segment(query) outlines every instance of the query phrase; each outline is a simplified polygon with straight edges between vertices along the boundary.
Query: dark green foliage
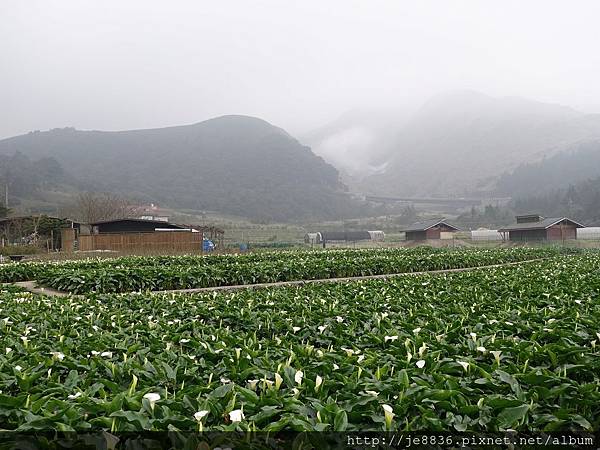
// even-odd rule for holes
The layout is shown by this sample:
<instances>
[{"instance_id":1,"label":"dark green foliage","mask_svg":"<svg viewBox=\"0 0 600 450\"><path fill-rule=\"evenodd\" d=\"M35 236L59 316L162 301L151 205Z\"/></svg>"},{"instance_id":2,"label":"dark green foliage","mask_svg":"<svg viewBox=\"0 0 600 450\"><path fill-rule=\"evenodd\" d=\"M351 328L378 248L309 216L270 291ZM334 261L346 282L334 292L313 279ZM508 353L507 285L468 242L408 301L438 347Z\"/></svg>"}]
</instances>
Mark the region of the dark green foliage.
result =
<instances>
[{"instance_id":1,"label":"dark green foliage","mask_svg":"<svg viewBox=\"0 0 600 450\"><path fill-rule=\"evenodd\" d=\"M198 257L124 258L113 260L66 263L49 266L38 266L36 280L42 284L60 290L75 293L101 292L106 293L153 290L167 290L319 279L376 275L470 267L513 262L556 255L557 251L553 249L514 248L491 250L432 249L425 247L409 249L349 250L288 252L268 252L253 254Z\"/></svg>"},{"instance_id":2,"label":"dark green foliage","mask_svg":"<svg viewBox=\"0 0 600 450\"><path fill-rule=\"evenodd\" d=\"M196 295L95 295L78 298L37 296L12 290L0 293L2 304L0 368L0 415L3 429L24 431L102 429L114 432L148 430L267 430L329 431L384 430L384 405L389 405L395 415L387 428L405 431L492 432L510 429L521 431L553 431L598 430L600 426L600 302L599 256L590 253L515 266L434 276L403 277L398 279ZM232 424L229 413L243 409L243 420ZM161 397L154 403L143 397L150 392ZM200 421L193 418L198 411L207 411Z\"/></svg>"},{"instance_id":3,"label":"dark green foliage","mask_svg":"<svg viewBox=\"0 0 600 450\"><path fill-rule=\"evenodd\" d=\"M0 255L6 256L11 255L30 255L38 253L41 251L40 247L35 245L7 245L0 248Z\"/></svg>"}]
</instances>

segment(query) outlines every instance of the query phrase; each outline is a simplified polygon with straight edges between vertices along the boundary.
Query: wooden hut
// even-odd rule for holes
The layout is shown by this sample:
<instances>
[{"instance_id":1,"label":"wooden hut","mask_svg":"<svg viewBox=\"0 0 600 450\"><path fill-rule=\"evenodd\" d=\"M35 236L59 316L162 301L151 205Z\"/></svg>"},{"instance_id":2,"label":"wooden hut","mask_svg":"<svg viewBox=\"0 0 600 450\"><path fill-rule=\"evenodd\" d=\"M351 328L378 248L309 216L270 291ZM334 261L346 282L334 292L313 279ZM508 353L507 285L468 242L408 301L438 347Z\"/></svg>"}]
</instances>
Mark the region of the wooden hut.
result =
<instances>
[{"instance_id":1,"label":"wooden hut","mask_svg":"<svg viewBox=\"0 0 600 450\"><path fill-rule=\"evenodd\" d=\"M456 227L449 224L443 219L432 219L434 220L423 221L414 223L401 231L405 233L406 237L406 240L413 241L436 240L441 238L443 233L453 233L460 230Z\"/></svg>"},{"instance_id":2,"label":"wooden hut","mask_svg":"<svg viewBox=\"0 0 600 450\"><path fill-rule=\"evenodd\" d=\"M516 217L516 224L505 227L498 230L503 236L504 240L521 242L540 241L556 241L572 239L577 239L577 229L586 227L585 226L571 219L564 217L544 218L536 214L522 215Z\"/></svg>"}]
</instances>

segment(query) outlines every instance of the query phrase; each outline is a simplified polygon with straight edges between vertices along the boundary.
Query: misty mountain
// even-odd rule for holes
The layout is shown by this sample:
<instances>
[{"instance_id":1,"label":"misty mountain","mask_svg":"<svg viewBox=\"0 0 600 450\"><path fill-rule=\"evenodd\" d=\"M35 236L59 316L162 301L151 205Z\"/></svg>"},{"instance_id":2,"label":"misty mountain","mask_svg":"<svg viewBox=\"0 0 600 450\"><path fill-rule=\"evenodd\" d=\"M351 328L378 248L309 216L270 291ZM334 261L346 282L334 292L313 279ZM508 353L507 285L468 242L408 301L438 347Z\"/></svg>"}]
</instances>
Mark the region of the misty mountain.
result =
<instances>
[{"instance_id":1,"label":"misty mountain","mask_svg":"<svg viewBox=\"0 0 600 450\"><path fill-rule=\"evenodd\" d=\"M53 158L77 181L79 189L113 192L141 201L159 203L174 207L213 211L244 216L258 220L284 220L351 216L358 214L357 203L344 192L345 187L340 181L338 171L283 130L257 118L242 116L224 116L192 125L155 129L113 132L97 131L82 131L71 128L32 133L0 141L0 154L11 155L17 152L31 159Z\"/></svg>"},{"instance_id":2,"label":"misty mountain","mask_svg":"<svg viewBox=\"0 0 600 450\"><path fill-rule=\"evenodd\" d=\"M590 179L600 177L600 141L593 141L574 146L566 151L561 152L537 162L518 166L513 172L503 174L497 182L498 194L519 197L547 194L549 188L553 189L566 188L572 185Z\"/></svg>"},{"instance_id":3,"label":"misty mountain","mask_svg":"<svg viewBox=\"0 0 600 450\"><path fill-rule=\"evenodd\" d=\"M460 91L437 96L428 101L397 133L387 144L384 154L374 164L385 164L384 172L355 184L359 189L380 194L428 196L445 196L486 195L495 191L495 184L500 175L523 164L539 161L580 143L600 138L600 115L584 114L567 107L511 97L495 98L471 91Z\"/></svg>"},{"instance_id":4,"label":"misty mountain","mask_svg":"<svg viewBox=\"0 0 600 450\"><path fill-rule=\"evenodd\" d=\"M300 139L312 148L314 152L336 167L348 180L359 179L379 173L385 168L387 144L397 133L398 126L407 120L408 112L398 109L364 109L349 110L335 120L305 134Z\"/></svg>"}]
</instances>

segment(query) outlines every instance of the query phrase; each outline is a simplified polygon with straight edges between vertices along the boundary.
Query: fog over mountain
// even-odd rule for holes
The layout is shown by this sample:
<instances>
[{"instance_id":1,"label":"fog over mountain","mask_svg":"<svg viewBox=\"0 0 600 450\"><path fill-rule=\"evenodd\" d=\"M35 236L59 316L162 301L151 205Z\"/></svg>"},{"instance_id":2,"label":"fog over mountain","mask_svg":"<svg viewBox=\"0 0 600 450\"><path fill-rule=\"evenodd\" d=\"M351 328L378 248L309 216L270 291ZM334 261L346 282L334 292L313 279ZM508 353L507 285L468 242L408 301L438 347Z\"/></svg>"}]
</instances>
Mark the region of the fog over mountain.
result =
<instances>
[{"instance_id":1,"label":"fog over mountain","mask_svg":"<svg viewBox=\"0 0 600 450\"><path fill-rule=\"evenodd\" d=\"M427 102L406 123L400 123L394 136L386 140L372 164L385 167L380 173L355 182L355 189L386 195L450 196L488 195L495 192L498 176L507 171L511 171L521 164L533 162L569 149L576 144L600 138L600 115L583 113L568 107L515 97L493 97L473 91L455 91L435 96Z\"/></svg>"},{"instance_id":2,"label":"fog over mountain","mask_svg":"<svg viewBox=\"0 0 600 450\"><path fill-rule=\"evenodd\" d=\"M478 197L509 196L521 198L559 188L600 176L600 115L582 113L568 107L513 97L492 97L475 91L454 91L434 96L414 113L400 110L355 110L307 134L299 141L284 130L258 118L230 115L184 126L116 132L86 131L64 128L32 133L0 141L0 182L10 181L11 191L23 199L50 187L66 193L88 190L117 192L133 199L176 207L238 215L262 221L286 221L361 216L374 211L347 194L348 190L363 194L410 197Z\"/></svg>"},{"instance_id":3,"label":"fog over mountain","mask_svg":"<svg viewBox=\"0 0 600 450\"><path fill-rule=\"evenodd\" d=\"M302 141L311 147L314 152L335 166L350 179L361 179L367 176L380 173L385 169L389 143L395 138L399 126L403 126L410 114L406 111L399 109L361 109L347 112L335 120L301 136Z\"/></svg>"},{"instance_id":4,"label":"fog over mountain","mask_svg":"<svg viewBox=\"0 0 600 450\"><path fill-rule=\"evenodd\" d=\"M486 2L467 0L458 3L435 0L410 1L306 0L301 2L221 0L217 2L145 0L106 0L101 2L26 0L6 0L0 4L0 106L3 112L0 124L0 138L70 125L78 129L126 130L162 127L196 122L228 114L250 115L275 123L299 138L335 120L349 110L414 109L436 93L470 88L497 97L515 96L571 106L585 112L600 112L600 54L597 50L600 3L594 0L565 1L545 0Z\"/></svg>"},{"instance_id":5,"label":"fog over mountain","mask_svg":"<svg viewBox=\"0 0 600 450\"><path fill-rule=\"evenodd\" d=\"M23 200L51 189L66 195L86 189L119 191L126 196L179 208L208 209L267 221L341 218L374 212L348 193L412 197L482 197L522 194L523 176L538 163L600 139L600 53L597 49L600 3L594 0L466 1L310 0L299 2L225 0L217 2L141 0L91 2L30 0L26 2L8 0L0 5L0 109L0 178ZM595 147L589 147L585 157L567 157L570 173L594 177ZM564 180L553 174L550 187L564 188ZM555 173L562 163L550 163L541 170Z\"/></svg>"}]
</instances>

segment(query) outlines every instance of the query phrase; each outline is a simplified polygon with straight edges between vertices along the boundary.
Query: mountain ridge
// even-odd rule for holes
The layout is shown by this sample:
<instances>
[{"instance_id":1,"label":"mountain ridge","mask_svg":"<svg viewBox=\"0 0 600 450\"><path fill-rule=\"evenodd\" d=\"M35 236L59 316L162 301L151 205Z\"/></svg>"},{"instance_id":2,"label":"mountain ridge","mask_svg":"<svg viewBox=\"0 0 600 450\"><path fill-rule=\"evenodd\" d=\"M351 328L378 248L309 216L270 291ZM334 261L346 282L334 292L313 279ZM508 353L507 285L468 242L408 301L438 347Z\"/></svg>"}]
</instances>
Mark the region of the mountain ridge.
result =
<instances>
[{"instance_id":1,"label":"mountain ridge","mask_svg":"<svg viewBox=\"0 0 600 450\"><path fill-rule=\"evenodd\" d=\"M383 161L387 162L386 171L352 185L355 189L376 194L397 195L424 195L451 196L488 195L494 191L496 181L501 174L513 170L521 164L534 162L580 143L600 138L600 115L582 113L568 107L515 97L494 97L471 91L460 91L434 97L413 115L398 131L394 139L389 142Z\"/></svg>"},{"instance_id":2,"label":"mountain ridge","mask_svg":"<svg viewBox=\"0 0 600 450\"><path fill-rule=\"evenodd\" d=\"M239 115L227 115L192 124L162 128L117 131L79 130L68 128L33 132L0 141L0 154L9 155L18 152L32 159L54 157L67 172L92 190L115 192L144 201L162 203L172 206L239 214L257 220L275 221L304 220L357 214L357 203L346 194L346 187L340 180L338 171L284 130L258 118Z\"/></svg>"}]
</instances>

